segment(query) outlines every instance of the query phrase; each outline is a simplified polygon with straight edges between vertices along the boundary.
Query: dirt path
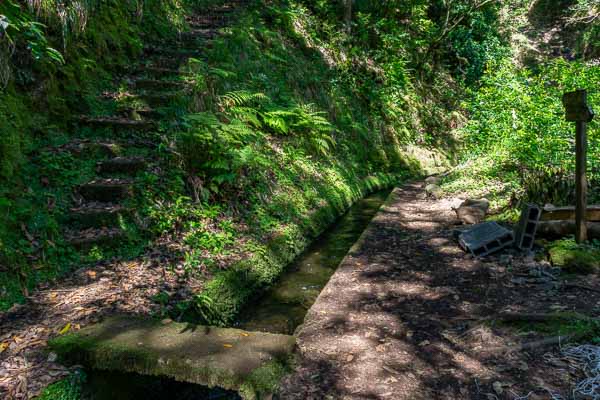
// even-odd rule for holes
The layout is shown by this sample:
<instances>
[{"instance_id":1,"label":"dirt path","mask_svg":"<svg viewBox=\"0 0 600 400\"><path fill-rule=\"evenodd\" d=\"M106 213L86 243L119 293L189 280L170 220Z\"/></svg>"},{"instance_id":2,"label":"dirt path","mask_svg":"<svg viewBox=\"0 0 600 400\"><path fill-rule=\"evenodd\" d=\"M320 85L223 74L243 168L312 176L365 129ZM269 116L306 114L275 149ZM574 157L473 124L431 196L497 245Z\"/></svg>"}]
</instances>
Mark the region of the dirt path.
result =
<instances>
[{"instance_id":1,"label":"dirt path","mask_svg":"<svg viewBox=\"0 0 600 400\"><path fill-rule=\"evenodd\" d=\"M555 288L553 283L542 279L519 278L519 274L535 265L535 261L518 255L504 255L483 261L467 257L451 236L455 217L450 200L426 200L421 184L412 184L394 191L361 239L350 252L310 310L298 335L299 363L295 373L284 380L280 393L281 399L513 399L534 390L529 399L550 399L549 391L566 393L578 373L558 357L558 347L506 354L493 351L497 347L540 338L539 333L517 336L514 328L492 324L489 315L502 310L545 312L556 310L575 310L596 315L597 293L579 293Z\"/></svg>"}]
</instances>

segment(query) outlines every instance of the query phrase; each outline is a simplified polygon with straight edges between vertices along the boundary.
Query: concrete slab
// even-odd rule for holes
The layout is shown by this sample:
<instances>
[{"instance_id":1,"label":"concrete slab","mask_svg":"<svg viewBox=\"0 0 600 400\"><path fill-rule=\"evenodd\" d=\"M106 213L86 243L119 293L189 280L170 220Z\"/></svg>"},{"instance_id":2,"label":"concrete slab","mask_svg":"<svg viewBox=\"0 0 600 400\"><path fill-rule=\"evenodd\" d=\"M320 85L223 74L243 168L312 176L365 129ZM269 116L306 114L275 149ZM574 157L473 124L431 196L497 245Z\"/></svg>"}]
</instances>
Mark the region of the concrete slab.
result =
<instances>
[{"instance_id":1,"label":"concrete slab","mask_svg":"<svg viewBox=\"0 0 600 400\"><path fill-rule=\"evenodd\" d=\"M146 375L171 377L175 380L239 391L243 399L259 399L265 397L274 389L285 370L285 365L295 348L295 338L291 336L265 333L246 332L241 330L174 323L163 324L157 321L121 316L110 318L99 324L87 327L73 334L59 337L50 342L50 346L65 361L80 364L93 369L132 372Z\"/></svg>"}]
</instances>

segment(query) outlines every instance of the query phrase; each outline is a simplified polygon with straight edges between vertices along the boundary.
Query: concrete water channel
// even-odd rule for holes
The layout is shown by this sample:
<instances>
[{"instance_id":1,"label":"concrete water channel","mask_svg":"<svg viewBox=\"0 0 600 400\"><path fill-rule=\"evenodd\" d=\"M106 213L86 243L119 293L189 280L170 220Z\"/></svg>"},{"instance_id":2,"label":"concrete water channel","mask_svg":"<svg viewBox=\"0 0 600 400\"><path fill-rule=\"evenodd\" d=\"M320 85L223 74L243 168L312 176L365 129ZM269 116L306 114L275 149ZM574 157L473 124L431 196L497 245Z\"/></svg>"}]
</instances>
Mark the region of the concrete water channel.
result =
<instances>
[{"instance_id":1,"label":"concrete water channel","mask_svg":"<svg viewBox=\"0 0 600 400\"><path fill-rule=\"evenodd\" d=\"M358 201L294 261L276 284L241 313L242 317L234 327L251 332L263 332L292 335L302 323L306 314L350 248L358 239L389 194L391 190L384 190L372 194ZM176 382L175 380L127 373L89 370L87 374L85 391L83 397L90 400L125 400L142 399L146 400L173 399L207 399L211 400L240 398L236 392L217 389L209 389L200 385Z\"/></svg>"}]
</instances>

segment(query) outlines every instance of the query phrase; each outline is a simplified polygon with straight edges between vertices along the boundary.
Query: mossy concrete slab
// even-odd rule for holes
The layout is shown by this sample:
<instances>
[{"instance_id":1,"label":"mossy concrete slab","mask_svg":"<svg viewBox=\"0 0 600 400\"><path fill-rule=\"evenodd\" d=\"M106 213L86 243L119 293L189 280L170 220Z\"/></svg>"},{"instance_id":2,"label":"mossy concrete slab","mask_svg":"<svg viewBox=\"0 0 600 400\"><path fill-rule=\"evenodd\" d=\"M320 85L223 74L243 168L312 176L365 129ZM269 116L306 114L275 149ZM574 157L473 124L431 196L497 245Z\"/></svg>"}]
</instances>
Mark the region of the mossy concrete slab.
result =
<instances>
[{"instance_id":1,"label":"mossy concrete slab","mask_svg":"<svg viewBox=\"0 0 600 400\"><path fill-rule=\"evenodd\" d=\"M285 369L285 364L294 350L296 339L292 336L242 331L237 329L220 328L174 323L164 324L156 321L122 316L110 318L101 323L87 327L75 333L59 337L50 342L50 346L65 361L81 364L92 369L132 372L144 375L165 376L181 381L239 391L243 399L259 399L273 391Z\"/></svg>"}]
</instances>

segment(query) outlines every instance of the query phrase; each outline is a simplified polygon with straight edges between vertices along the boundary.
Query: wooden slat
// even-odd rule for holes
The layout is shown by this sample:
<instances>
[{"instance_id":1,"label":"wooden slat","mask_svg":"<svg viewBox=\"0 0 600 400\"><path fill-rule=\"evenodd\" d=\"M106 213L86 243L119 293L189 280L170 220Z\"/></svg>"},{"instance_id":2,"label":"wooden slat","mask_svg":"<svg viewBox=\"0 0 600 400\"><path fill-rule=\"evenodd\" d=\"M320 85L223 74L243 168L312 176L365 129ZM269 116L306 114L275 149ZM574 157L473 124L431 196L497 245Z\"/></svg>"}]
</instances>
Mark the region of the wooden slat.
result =
<instances>
[{"instance_id":1,"label":"wooden slat","mask_svg":"<svg viewBox=\"0 0 600 400\"><path fill-rule=\"evenodd\" d=\"M541 219L543 221L566 220L575 220L575 207L554 207L552 208L544 208ZM587 207L587 216L586 220L595 222L600 221L600 205L592 205Z\"/></svg>"}]
</instances>

